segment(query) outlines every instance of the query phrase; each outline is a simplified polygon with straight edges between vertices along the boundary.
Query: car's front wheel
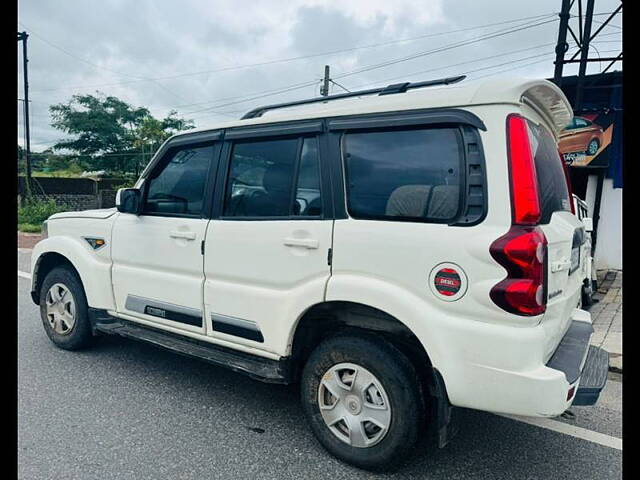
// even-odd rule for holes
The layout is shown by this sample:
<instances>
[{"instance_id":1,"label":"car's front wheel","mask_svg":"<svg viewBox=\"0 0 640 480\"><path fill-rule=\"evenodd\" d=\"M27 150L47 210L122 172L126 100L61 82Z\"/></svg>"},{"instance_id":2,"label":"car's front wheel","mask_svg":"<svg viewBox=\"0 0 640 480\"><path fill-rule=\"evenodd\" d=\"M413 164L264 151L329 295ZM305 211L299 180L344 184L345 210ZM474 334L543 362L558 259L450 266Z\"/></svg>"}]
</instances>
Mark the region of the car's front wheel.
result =
<instances>
[{"instance_id":1,"label":"car's front wheel","mask_svg":"<svg viewBox=\"0 0 640 480\"><path fill-rule=\"evenodd\" d=\"M311 355L305 366L302 376L301 394L304 411L315 435L321 444L333 455L346 462L358 467L371 470L390 470L400 464L411 452L423 423L425 409L420 392L420 383L414 367L404 354L387 341L374 335L346 335L332 338L320 344Z\"/></svg>"},{"instance_id":2,"label":"car's front wheel","mask_svg":"<svg viewBox=\"0 0 640 480\"><path fill-rule=\"evenodd\" d=\"M46 276L40 290L40 310L42 322L46 333L53 343L60 348L68 350L75 350L89 346L94 338L92 334L88 313L88 307L83 287L78 275L72 269L65 266L53 268Z\"/></svg>"},{"instance_id":3,"label":"car's front wheel","mask_svg":"<svg viewBox=\"0 0 640 480\"><path fill-rule=\"evenodd\" d=\"M595 155L597 152L599 148L599 143L597 139L592 139L588 145L587 150L588 155Z\"/></svg>"}]
</instances>

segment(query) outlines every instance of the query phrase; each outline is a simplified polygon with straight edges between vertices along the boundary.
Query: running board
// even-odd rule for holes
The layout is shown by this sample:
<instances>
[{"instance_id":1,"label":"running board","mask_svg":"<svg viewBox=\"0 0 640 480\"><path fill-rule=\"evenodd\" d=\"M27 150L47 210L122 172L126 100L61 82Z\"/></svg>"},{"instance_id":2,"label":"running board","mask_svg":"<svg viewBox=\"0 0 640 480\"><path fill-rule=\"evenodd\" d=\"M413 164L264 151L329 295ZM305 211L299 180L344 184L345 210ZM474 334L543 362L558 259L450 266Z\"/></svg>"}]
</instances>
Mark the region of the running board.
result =
<instances>
[{"instance_id":1,"label":"running board","mask_svg":"<svg viewBox=\"0 0 640 480\"><path fill-rule=\"evenodd\" d=\"M292 384L292 378L289 359L286 357L280 360L274 360L265 358L176 334L138 324L125 320L112 317L106 318L105 314L97 315L93 312L94 330L103 334L116 335L145 342L176 353L195 358L245 374L253 378L269 383Z\"/></svg>"}]
</instances>

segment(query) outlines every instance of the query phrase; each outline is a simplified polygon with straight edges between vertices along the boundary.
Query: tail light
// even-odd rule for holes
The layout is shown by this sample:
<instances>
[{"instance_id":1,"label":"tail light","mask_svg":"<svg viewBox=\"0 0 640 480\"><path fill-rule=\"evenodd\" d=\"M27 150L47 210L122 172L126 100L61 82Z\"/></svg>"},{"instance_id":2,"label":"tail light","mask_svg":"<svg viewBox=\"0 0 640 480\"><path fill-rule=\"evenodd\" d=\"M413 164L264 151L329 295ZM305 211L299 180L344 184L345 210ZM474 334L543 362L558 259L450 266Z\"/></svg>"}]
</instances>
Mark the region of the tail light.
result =
<instances>
[{"instance_id":1,"label":"tail light","mask_svg":"<svg viewBox=\"0 0 640 480\"><path fill-rule=\"evenodd\" d=\"M492 257L507 270L507 277L492 288L490 296L494 303L508 312L525 316L532 316L544 313L546 309L547 285L546 279L547 261L547 240L541 228L537 226L541 218L541 212L536 171L527 123L523 117L514 114L507 117L508 159L510 182L512 217L512 226L507 233L492 243L490 250Z\"/></svg>"},{"instance_id":2,"label":"tail light","mask_svg":"<svg viewBox=\"0 0 640 480\"><path fill-rule=\"evenodd\" d=\"M519 115L511 114L507 119L508 154L513 225L537 225L541 218L541 210L540 206L536 170L529 135L529 130L525 119Z\"/></svg>"},{"instance_id":3,"label":"tail light","mask_svg":"<svg viewBox=\"0 0 640 480\"><path fill-rule=\"evenodd\" d=\"M490 250L492 257L507 270L507 277L491 289L490 296L494 303L508 312L525 316L532 316L544 313L546 308L546 296L547 241L540 227L512 226L509 232L492 243Z\"/></svg>"}]
</instances>

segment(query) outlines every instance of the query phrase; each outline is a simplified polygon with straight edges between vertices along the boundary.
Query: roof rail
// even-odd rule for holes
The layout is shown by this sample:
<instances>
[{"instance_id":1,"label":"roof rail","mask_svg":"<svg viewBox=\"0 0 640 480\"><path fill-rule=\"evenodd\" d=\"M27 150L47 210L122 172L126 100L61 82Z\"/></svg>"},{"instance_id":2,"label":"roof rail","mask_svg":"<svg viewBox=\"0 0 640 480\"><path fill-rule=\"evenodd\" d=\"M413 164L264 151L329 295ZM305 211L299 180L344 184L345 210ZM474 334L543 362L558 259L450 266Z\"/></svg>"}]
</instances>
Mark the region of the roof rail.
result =
<instances>
[{"instance_id":1,"label":"roof rail","mask_svg":"<svg viewBox=\"0 0 640 480\"><path fill-rule=\"evenodd\" d=\"M258 107L245 114L241 119L247 119L261 117L266 111L277 109L314 103L324 102L331 100L375 94L383 95L403 93L411 89L440 85L446 85L459 82L466 78L466 74L457 76L449 77L439 79L412 83L410 82L401 83L370 89L313 98Z\"/></svg>"}]
</instances>

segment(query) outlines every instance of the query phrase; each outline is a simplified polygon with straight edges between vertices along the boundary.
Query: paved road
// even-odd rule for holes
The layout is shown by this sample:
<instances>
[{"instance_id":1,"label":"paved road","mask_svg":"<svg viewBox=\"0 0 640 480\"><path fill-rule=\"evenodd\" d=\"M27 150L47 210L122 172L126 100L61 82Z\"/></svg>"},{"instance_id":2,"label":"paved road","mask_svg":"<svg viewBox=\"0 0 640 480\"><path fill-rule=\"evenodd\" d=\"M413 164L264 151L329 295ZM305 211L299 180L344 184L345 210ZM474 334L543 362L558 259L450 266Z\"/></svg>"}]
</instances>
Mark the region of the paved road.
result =
<instances>
[{"instance_id":1,"label":"paved road","mask_svg":"<svg viewBox=\"0 0 640 480\"><path fill-rule=\"evenodd\" d=\"M43 332L37 309L28 296L29 280L18 277L18 471L20 479L206 479L253 478L261 479L344 478L516 479L621 479L621 450L483 412L464 410L460 412L461 431L449 446L439 451L425 439L414 457L395 474L375 475L344 465L323 451L305 425L296 387L264 384L232 372L126 339L105 337L93 349L81 352L65 352L54 347ZM575 407L576 420L562 422L621 438L621 376L612 373L598 406L589 408Z\"/></svg>"}]
</instances>

